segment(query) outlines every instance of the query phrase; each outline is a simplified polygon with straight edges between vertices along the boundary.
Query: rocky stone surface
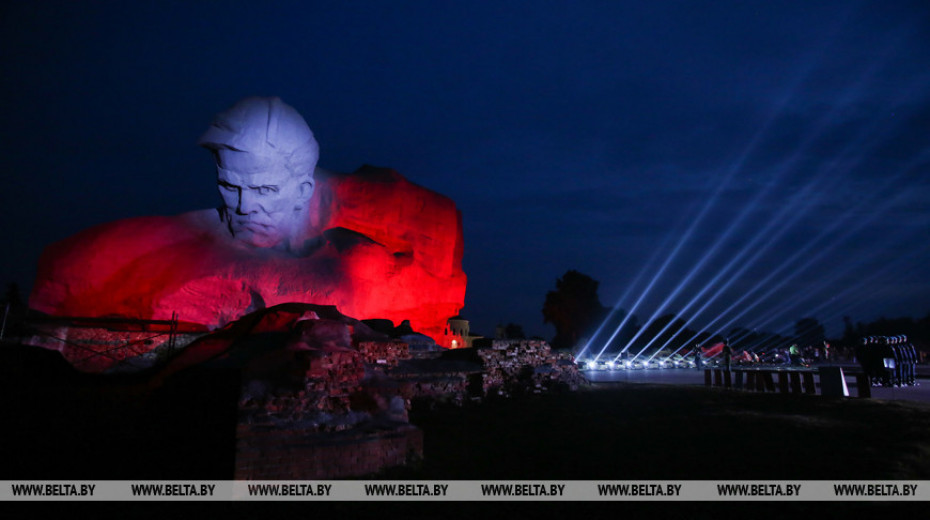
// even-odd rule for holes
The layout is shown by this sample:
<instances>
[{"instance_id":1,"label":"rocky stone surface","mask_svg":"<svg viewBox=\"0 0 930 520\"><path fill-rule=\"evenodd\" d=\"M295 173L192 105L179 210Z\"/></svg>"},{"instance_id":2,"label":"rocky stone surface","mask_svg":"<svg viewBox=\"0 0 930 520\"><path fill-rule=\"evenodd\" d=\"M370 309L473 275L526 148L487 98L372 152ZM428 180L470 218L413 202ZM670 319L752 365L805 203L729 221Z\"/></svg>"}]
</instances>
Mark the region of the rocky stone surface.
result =
<instances>
[{"instance_id":1,"label":"rocky stone surface","mask_svg":"<svg viewBox=\"0 0 930 520\"><path fill-rule=\"evenodd\" d=\"M409 346L405 341L365 341L359 343L358 348L363 361L370 364L381 365L387 367L396 366L401 359L407 359L411 358Z\"/></svg>"},{"instance_id":2,"label":"rocky stone surface","mask_svg":"<svg viewBox=\"0 0 930 520\"><path fill-rule=\"evenodd\" d=\"M463 248L461 216L450 199L409 182L394 170L364 167L350 176L318 170L311 208L314 227L321 230L318 244L305 256L284 255L272 250L248 248L215 232L215 210L204 210L171 217L145 217L122 220L94 227L47 247L40 259L29 307L54 316L118 317L166 320L176 314L179 320L216 330L256 310L292 302L337 306L341 313L361 319L383 318L398 324L407 319L414 330L441 341L447 320L458 313L464 304L466 278L461 267Z\"/></svg>"},{"instance_id":3,"label":"rocky stone surface","mask_svg":"<svg viewBox=\"0 0 930 520\"><path fill-rule=\"evenodd\" d=\"M378 369L380 359L387 366L398 363L399 356L408 357L405 344L370 328L361 321L342 315L335 307L306 304L284 304L250 314L224 329L195 340L152 375L153 386L157 386L190 368L238 370L241 380L239 406L240 422L271 427L281 425L325 432L346 430L362 424L407 422L407 404L393 389L397 386L386 380Z\"/></svg>"},{"instance_id":4,"label":"rocky stone surface","mask_svg":"<svg viewBox=\"0 0 930 520\"><path fill-rule=\"evenodd\" d=\"M386 369L385 374L398 383L398 392L406 401L422 403L431 406L437 403L462 404L469 401L480 401L490 398L532 394L563 390L575 390L587 383L569 352L553 351L546 341L526 340L486 340L471 348L445 351L437 356L400 360L397 365Z\"/></svg>"},{"instance_id":5,"label":"rocky stone surface","mask_svg":"<svg viewBox=\"0 0 930 520\"><path fill-rule=\"evenodd\" d=\"M167 360L129 378L116 378L137 395L162 393L164 402L162 413L170 414L175 404L214 395L224 403L211 402L206 408L229 407L235 427L235 479L325 479L365 475L423 458L423 434L409 419L409 412L414 405L462 404L494 397L520 395L575 388L584 382L568 354L552 351L545 342L520 340L492 341L471 349L412 352L403 338L423 339L408 327L379 320L364 322L345 316L332 306L290 303L255 311L219 330L199 337ZM187 418L175 420L180 426L197 422L196 406L189 405ZM104 376L80 374L96 387L104 381ZM201 380L221 382L222 390L213 383L197 384ZM56 353L32 347L34 351L51 355ZM59 365L74 370L58 357Z\"/></svg>"},{"instance_id":6,"label":"rocky stone surface","mask_svg":"<svg viewBox=\"0 0 930 520\"><path fill-rule=\"evenodd\" d=\"M286 304L250 314L230 327L193 343L160 372L159 378L164 381L190 367L239 370L241 381L238 408L236 479L320 479L362 475L422 457L422 434L408 419L409 402L397 392L397 384L385 378L377 367L395 365L400 357L409 357L406 344L375 330L358 320L344 316L333 307L304 304Z\"/></svg>"}]
</instances>

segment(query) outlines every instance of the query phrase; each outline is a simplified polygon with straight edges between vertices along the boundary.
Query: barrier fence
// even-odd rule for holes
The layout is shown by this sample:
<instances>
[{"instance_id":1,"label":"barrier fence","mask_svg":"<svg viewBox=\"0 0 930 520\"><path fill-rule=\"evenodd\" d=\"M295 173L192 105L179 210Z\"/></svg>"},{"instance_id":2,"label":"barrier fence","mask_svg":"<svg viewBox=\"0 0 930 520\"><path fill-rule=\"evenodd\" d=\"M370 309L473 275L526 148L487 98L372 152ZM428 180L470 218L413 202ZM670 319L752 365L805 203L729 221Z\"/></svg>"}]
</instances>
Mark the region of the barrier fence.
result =
<instances>
[{"instance_id":1,"label":"barrier fence","mask_svg":"<svg viewBox=\"0 0 930 520\"><path fill-rule=\"evenodd\" d=\"M820 387L822 395L848 396L849 392L845 382L846 374L856 380L857 397L864 398L871 397L870 381L865 373L856 371L845 374L841 367L822 367L816 370L796 370L771 368L743 368L735 367L728 369L717 367L704 369L704 378L705 386L728 388L750 391L789 394L805 394L816 395Z\"/></svg>"}]
</instances>

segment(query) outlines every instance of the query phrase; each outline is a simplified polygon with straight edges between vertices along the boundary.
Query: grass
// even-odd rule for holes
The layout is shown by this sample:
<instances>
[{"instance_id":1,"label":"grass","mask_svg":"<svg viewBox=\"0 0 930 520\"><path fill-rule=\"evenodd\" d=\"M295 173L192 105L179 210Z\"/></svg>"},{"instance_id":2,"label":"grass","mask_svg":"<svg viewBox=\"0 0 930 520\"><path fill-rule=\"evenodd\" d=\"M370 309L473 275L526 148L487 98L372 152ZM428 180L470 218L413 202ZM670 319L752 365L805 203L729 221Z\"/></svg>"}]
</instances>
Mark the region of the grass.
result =
<instances>
[{"instance_id":1,"label":"grass","mask_svg":"<svg viewBox=\"0 0 930 520\"><path fill-rule=\"evenodd\" d=\"M425 458L419 466L386 472L389 478L449 479L515 479L612 480L775 479L811 480L828 479L930 479L930 406L924 403L757 394L696 387L620 384L577 392L495 401L476 406L415 411L410 420L425 431Z\"/></svg>"}]
</instances>

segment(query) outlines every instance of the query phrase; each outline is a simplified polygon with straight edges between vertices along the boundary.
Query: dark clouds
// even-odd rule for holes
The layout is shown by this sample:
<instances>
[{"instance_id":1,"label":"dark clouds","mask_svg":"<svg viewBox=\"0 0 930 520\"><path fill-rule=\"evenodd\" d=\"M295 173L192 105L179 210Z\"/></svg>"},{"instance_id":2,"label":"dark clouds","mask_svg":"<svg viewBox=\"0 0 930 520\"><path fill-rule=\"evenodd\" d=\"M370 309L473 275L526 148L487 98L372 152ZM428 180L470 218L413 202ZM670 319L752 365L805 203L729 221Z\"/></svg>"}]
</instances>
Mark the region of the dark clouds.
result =
<instances>
[{"instance_id":1,"label":"dark clouds","mask_svg":"<svg viewBox=\"0 0 930 520\"><path fill-rule=\"evenodd\" d=\"M194 144L213 114L245 95L279 95L303 113L321 142L323 167L350 171L365 163L394 167L414 181L454 198L465 216L468 293L465 312L478 332L491 333L497 321L521 322L529 333L552 334L542 326L540 310L545 293L567 269L579 269L602 281L603 302L613 304L642 271L649 280L677 245L679 251L637 312L643 322L690 273L691 279L667 310L681 309L713 279L717 287L741 272L706 312L723 311L775 271L784 286L756 307L770 310L799 304L771 329L848 292L817 313L834 331L844 311L859 319L930 312L927 252L915 247L930 231L928 171L930 167L930 10L921 2L524 2L295 2L291 3L13 2L0 18L4 134L4 235L10 246L0 262L0 274L29 287L41 246L96 223L134 215L176 213L217 203L209 156ZM718 275L734 257L753 262ZM761 255L741 253L748 245L766 246ZM755 327L764 312L744 323ZM881 266L901 265L880 276ZM689 242L680 241L693 223Z\"/></svg>"}]
</instances>

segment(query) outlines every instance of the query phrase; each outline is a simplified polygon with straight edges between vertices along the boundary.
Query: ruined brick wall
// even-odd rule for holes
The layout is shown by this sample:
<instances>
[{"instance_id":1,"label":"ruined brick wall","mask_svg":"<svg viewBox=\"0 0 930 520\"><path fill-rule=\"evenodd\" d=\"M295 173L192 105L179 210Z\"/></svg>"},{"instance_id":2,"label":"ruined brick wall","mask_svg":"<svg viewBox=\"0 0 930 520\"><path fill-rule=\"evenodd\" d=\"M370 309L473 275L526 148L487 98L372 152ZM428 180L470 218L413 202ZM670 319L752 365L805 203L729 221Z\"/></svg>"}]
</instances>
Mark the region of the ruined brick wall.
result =
<instances>
[{"instance_id":1,"label":"ruined brick wall","mask_svg":"<svg viewBox=\"0 0 930 520\"><path fill-rule=\"evenodd\" d=\"M366 363L388 367L392 367L397 366L399 360L411 358L409 346L407 343L399 341L364 341L358 343L357 347L362 359Z\"/></svg>"},{"instance_id":2,"label":"ruined brick wall","mask_svg":"<svg viewBox=\"0 0 930 520\"><path fill-rule=\"evenodd\" d=\"M341 420L337 417L347 414L352 407L352 401L360 390L361 381L364 376L364 366L357 350L335 350L296 351L286 363L290 377L284 379L277 373L278 379L273 381L246 372L243 376L244 380L239 405L241 422L256 424L275 424L281 421L301 421L307 424L315 424L318 431L332 431L352 427L352 421Z\"/></svg>"},{"instance_id":3,"label":"ruined brick wall","mask_svg":"<svg viewBox=\"0 0 930 520\"><path fill-rule=\"evenodd\" d=\"M493 340L488 348L481 348L476 351L484 363L483 390L486 395L510 395L514 393L540 393L560 386L573 390L585 383L584 379L573 362L570 353L553 351L547 342L540 340Z\"/></svg>"},{"instance_id":4,"label":"ruined brick wall","mask_svg":"<svg viewBox=\"0 0 930 520\"><path fill-rule=\"evenodd\" d=\"M468 380L466 374L456 373L455 374L423 376L399 381L398 394L408 402L450 403L460 405L464 403L468 396Z\"/></svg>"},{"instance_id":5,"label":"ruined brick wall","mask_svg":"<svg viewBox=\"0 0 930 520\"><path fill-rule=\"evenodd\" d=\"M289 369L289 380L279 380L270 388L259 372L245 378L239 406L240 416L237 432L236 479L267 480L286 479L295 480L339 478L366 475L422 457L422 431L406 422L406 411L402 401L396 403L365 387L363 383L366 373L363 358L402 352L402 343L368 342L365 352L351 349L301 350L289 352L292 357L282 364ZM256 364L259 368L269 365L269 361Z\"/></svg>"},{"instance_id":6,"label":"ruined brick wall","mask_svg":"<svg viewBox=\"0 0 930 520\"><path fill-rule=\"evenodd\" d=\"M472 397L479 399L492 395L505 396L576 388L584 382L569 354L552 350L547 342L532 340L494 340L488 347L448 353L441 359L411 359L406 343L394 341L368 341L359 343L357 349L313 350L297 353L299 362L291 366L306 367L293 375L304 382L300 388L289 391L280 387L261 399L251 396L240 403L241 418L238 426L236 479L330 479L366 475L422 457L423 447L422 432L407 422L406 412L412 401L461 403Z\"/></svg>"}]
</instances>

